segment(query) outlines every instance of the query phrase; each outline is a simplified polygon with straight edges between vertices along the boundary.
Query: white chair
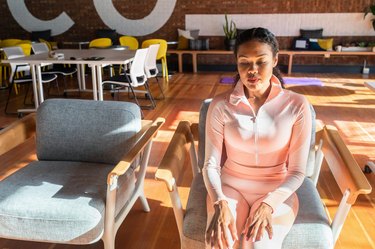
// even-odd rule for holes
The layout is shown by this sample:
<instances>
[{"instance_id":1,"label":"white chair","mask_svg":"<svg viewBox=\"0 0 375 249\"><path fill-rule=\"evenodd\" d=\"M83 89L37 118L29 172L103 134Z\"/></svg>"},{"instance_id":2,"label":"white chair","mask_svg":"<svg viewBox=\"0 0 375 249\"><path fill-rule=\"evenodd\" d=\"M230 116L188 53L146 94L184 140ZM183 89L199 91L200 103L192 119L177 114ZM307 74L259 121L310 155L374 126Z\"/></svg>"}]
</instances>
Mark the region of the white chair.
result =
<instances>
[{"instance_id":1,"label":"white chair","mask_svg":"<svg viewBox=\"0 0 375 249\"><path fill-rule=\"evenodd\" d=\"M12 114L8 110L9 101L12 91L14 85L23 85L27 84L28 86L25 94L24 103L25 103L30 84L32 83L32 78L30 74L30 66L27 64L14 63L10 63L11 73L9 80L10 83L9 92L5 108L5 114ZM24 57L25 55L21 47L16 46L14 47L8 47L3 49L7 59L13 59L17 58ZM49 83L57 79L57 74L42 74L42 83ZM17 77L17 72L24 72L24 76Z\"/></svg>"},{"instance_id":2,"label":"white chair","mask_svg":"<svg viewBox=\"0 0 375 249\"><path fill-rule=\"evenodd\" d=\"M156 64L157 56L160 45L161 44L154 44L149 46L149 51L147 54L145 62L145 73L148 79L153 78L155 78L157 82L162 95L162 99L166 98L165 97L162 87L159 81L157 76L159 72Z\"/></svg>"},{"instance_id":3,"label":"white chair","mask_svg":"<svg viewBox=\"0 0 375 249\"><path fill-rule=\"evenodd\" d=\"M147 49L138 49L135 54L134 58L130 66L129 73L125 72L124 74L114 76L102 81L99 91L99 99L103 101L103 86L106 84L110 84L118 87L110 89L115 90L119 90L124 87L128 87L131 91L134 96L135 102L141 107L138 101L134 88L140 87L144 86L146 90L146 93L149 97L151 102L151 106L146 106L148 107L155 108L156 105L149 88L147 81L147 77L145 73L144 67L147 54L149 50Z\"/></svg>"},{"instance_id":4,"label":"white chair","mask_svg":"<svg viewBox=\"0 0 375 249\"><path fill-rule=\"evenodd\" d=\"M49 66L44 69L42 73L47 74L55 74L64 76L64 83L66 89L66 81L65 76L72 76L77 72L77 68L74 66L73 68L71 65L53 64L53 65L49 63L50 64L42 64L42 66ZM34 54L50 53L49 52L49 48L46 43L33 43L32 46L32 50Z\"/></svg>"}]
</instances>

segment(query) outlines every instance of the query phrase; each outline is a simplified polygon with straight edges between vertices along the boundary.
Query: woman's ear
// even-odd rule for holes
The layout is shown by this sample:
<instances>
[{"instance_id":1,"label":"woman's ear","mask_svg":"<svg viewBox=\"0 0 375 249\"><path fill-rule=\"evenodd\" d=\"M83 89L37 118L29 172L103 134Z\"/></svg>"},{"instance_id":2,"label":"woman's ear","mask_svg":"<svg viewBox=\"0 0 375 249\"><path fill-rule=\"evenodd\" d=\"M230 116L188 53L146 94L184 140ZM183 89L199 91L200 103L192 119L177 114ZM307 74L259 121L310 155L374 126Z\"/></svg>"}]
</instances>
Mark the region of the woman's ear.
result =
<instances>
[{"instance_id":1,"label":"woman's ear","mask_svg":"<svg viewBox=\"0 0 375 249\"><path fill-rule=\"evenodd\" d=\"M273 67L277 67L276 66L278 63L278 54L277 52L273 59Z\"/></svg>"}]
</instances>

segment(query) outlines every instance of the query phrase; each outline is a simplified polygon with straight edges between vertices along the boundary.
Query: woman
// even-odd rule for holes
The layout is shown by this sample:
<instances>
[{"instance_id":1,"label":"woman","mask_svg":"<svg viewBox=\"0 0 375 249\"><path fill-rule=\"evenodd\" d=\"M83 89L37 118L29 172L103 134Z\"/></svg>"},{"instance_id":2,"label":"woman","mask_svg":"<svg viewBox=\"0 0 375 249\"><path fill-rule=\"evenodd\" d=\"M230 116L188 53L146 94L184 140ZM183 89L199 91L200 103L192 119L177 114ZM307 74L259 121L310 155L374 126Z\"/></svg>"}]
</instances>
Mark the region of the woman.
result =
<instances>
[{"instance_id":1,"label":"woman","mask_svg":"<svg viewBox=\"0 0 375 249\"><path fill-rule=\"evenodd\" d=\"M207 201L208 217L206 240L206 247L231 248L241 246L245 248L280 248L297 215L299 203L295 192L303 182L309 147L311 132L311 115L308 101L302 95L283 89L279 80L275 75L278 58L278 44L274 35L265 28L255 28L242 32L237 39L235 53L239 77L235 87L229 92L216 96L209 107L206 123L206 154L203 172L205 184L209 194ZM224 145L227 158L221 166L221 159Z\"/></svg>"}]
</instances>

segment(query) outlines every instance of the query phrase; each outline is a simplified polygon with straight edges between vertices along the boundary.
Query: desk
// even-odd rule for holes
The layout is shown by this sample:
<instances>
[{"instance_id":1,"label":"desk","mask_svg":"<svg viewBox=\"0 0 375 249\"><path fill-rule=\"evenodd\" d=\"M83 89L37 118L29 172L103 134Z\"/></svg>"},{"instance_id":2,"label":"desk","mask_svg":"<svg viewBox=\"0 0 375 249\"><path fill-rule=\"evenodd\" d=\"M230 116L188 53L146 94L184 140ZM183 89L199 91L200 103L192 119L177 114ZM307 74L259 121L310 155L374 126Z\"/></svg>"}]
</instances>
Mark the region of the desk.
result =
<instances>
[{"instance_id":1,"label":"desk","mask_svg":"<svg viewBox=\"0 0 375 249\"><path fill-rule=\"evenodd\" d=\"M292 73L292 69L293 61L294 56L309 55L313 56L313 55L317 56L321 55L328 59L331 56L374 56L375 52L370 51L366 52L347 52L325 51L298 51L284 50L280 50L278 55L288 55L288 69L287 73L290 74ZM192 56L193 73L197 73L197 63L198 55L230 55L234 56L233 51L223 50L168 50L167 53L172 54L177 54L178 58L178 72L183 72L183 58L182 58L184 54L188 54Z\"/></svg>"},{"instance_id":2,"label":"desk","mask_svg":"<svg viewBox=\"0 0 375 249\"><path fill-rule=\"evenodd\" d=\"M31 72L32 76L34 97L35 109L28 109L18 110L18 112L34 112L44 100L42 81L41 82L42 76L41 67L45 64L76 64L78 68L78 76L77 74L80 89L86 90L84 75L83 71L84 65L89 65L92 70L93 99L98 100L97 84L101 84L102 78L101 71L103 65L108 64L126 64L132 61L136 51L128 50L93 49L84 49L80 50L76 49L61 49L54 52L64 54L64 59L49 58L48 53L43 53L19 58L1 61L7 63L26 64L30 64ZM100 60L86 59L91 57L104 57ZM100 87L98 91L102 91ZM74 57L74 60L70 59Z\"/></svg>"}]
</instances>

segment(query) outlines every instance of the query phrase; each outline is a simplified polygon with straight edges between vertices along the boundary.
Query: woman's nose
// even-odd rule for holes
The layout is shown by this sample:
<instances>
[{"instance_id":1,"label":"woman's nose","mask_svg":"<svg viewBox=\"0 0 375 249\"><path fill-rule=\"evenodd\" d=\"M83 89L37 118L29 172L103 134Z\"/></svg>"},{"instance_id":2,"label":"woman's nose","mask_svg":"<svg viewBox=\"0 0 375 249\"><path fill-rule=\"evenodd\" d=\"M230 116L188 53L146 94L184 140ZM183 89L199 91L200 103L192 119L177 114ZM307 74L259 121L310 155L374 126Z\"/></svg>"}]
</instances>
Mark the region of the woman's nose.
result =
<instances>
[{"instance_id":1,"label":"woman's nose","mask_svg":"<svg viewBox=\"0 0 375 249\"><path fill-rule=\"evenodd\" d=\"M258 69L257 69L256 65L252 64L251 63L248 69L248 74L253 74L257 73Z\"/></svg>"}]
</instances>

